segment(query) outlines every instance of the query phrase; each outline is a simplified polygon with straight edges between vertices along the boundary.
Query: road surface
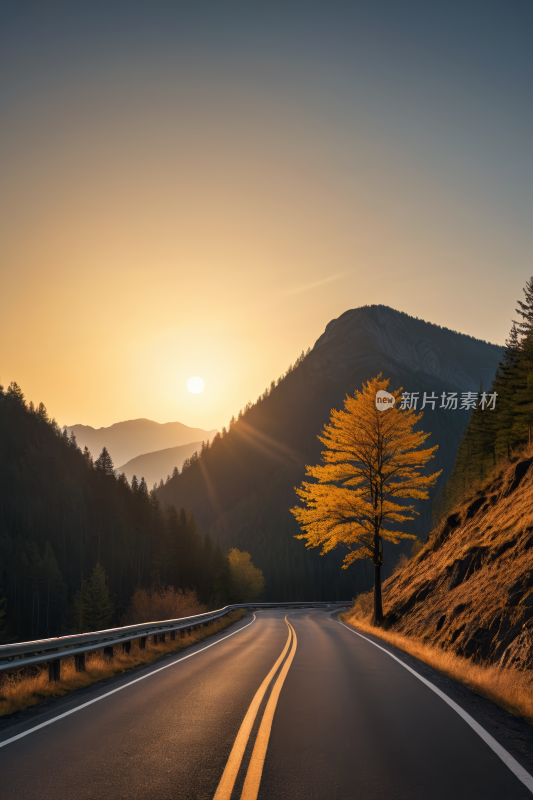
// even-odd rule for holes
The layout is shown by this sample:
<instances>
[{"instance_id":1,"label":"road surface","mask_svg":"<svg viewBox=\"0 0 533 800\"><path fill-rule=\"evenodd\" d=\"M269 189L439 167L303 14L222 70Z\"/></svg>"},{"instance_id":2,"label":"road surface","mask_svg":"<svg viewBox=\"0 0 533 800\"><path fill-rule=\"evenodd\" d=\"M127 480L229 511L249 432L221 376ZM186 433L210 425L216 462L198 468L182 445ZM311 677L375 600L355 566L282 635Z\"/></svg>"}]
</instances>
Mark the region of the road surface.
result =
<instances>
[{"instance_id":1,"label":"road surface","mask_svg":"<svg viewBox=\"0 0 533 800\"><path fill-rule=\"evenodd\" d=\"M329 610L259 611L221 633L165 661L63 699L32 718L5 728L0 735L0 797L4 800L84 800L88 798L128 798L132 800L319 800L531 800L532 792L451 706L388 654L339 623Z\"/></svg>"}]
</instances>

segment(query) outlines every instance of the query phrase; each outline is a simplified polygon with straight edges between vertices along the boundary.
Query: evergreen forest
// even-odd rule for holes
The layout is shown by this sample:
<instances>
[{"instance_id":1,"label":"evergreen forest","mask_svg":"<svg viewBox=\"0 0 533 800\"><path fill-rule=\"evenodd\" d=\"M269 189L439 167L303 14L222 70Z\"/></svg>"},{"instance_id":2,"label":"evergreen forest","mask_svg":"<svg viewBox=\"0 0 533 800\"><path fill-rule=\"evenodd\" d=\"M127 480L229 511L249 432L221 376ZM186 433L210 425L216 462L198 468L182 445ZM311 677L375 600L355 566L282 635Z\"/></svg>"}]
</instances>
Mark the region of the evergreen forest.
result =
<instances>
[{"instance_id":1,"label":"evergreen forest","mask_svg":"<svg viewBox=\"0 0 533 800\"><path fill-rule=\"evenodd\" d=\"M162 585L195 591L199 602L211 607L220 607L233 600L229 555L207 536L202 536L192 513L167 504L163 509L154 490L149 490L145 481L133 479L130 487L124 475L117 476L106 448L94 461L87 447L82 453L73 435L69 437L48 414L43 404L27 403L19 386L13 382L6 391L0 386L0 637L6 642L53 637L70 632L98 629L97 622L106 619L112 624L118 624L137 586L148 586L155 576ZM101 597L92 616L80 611L80 597L85 593L86 602Z\"/></svg>"},{"instance_id":2,"label":"evergreen forest","mask_svg":"<svg viewBox=\"0 0 533 800\"><path fill-rule=\"evenodd\" d=\"M437 518L442 519L461 498L469 494L484 481L497 464L504 459L512 459L513 453L531 443L533 422L533 277L527 281L524 290L524 301L519 300L516 311L520 319L513 321L504 353L491 388L480 387L480 393L497 394L495 409L482 408L481 403L473 410L459 446L454 467L445 487L443 499Z\"/></svg>"}]
</instances>

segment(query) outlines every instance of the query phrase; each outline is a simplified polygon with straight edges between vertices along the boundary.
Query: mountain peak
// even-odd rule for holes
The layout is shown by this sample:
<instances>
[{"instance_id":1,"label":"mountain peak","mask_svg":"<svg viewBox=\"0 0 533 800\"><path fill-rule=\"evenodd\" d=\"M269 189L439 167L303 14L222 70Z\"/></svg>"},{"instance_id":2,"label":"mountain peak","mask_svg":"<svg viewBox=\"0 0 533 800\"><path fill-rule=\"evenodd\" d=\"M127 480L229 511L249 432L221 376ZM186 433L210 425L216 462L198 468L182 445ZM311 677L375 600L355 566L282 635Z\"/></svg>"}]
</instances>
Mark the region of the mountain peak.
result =
<instances>
[{"instance_id":1,"label":"mountain peak","mask_svg":"<svg viewBox=\"0 0 533 800\"><path fill-rule=\"evenodd\" d=\"M501 347L414 317L384 305L371 305L349 310L328 324L309 355L309 371L316 378L331 378L339 372L348 369L358 371L371 358L385 375L396 376L405 375L433 377L453 388L465 391L478 389L480 384L489 385L494 375L494 360L498 361L502 354Z\"/></svg>"}]
</instances>

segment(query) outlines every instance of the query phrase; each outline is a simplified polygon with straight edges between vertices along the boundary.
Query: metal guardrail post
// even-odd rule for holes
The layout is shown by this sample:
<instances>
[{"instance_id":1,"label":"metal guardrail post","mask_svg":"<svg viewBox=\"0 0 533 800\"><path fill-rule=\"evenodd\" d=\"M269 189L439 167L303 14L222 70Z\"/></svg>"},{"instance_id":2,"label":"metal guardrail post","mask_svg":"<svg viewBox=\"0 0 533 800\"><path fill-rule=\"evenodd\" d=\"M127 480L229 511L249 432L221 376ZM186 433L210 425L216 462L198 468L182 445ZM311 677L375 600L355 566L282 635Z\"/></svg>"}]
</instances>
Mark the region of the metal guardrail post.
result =
<instances>
[{"instance_id":1,"label":"metal guardrail post","mask_svg":"<svg viewBox=\"0 0 533 800\"><path fill-rule=\"evenodd\" d=\"M174 630L170 632L170 640L173 641L176 639L176 631Z\"/></svg>"},{"instance_id":2,"label":"metal guardrail post","mask_svg":"<svg viewBox=\"0 0 533 800\"><path fill-rule=\"evenodd\" d=\"M140 637L138 641L139 643L139 649L144 650L142 649L146 649L146 641L147 637Z\"/></svg>"},{"instance_id":3,"label":"metal guardrail post","mask_svg":"<svg viewBox=\"0 0 533 800\"><path fill-rule=\"evenodd\" d=\"M166 639L166 633L162 633L159 635L159 639L160 643L165 643Z\"/></svg>"},{"instance_id":4,"label":"metal guardrail post","mask_svg":"<svg viewBox=\"0 0 533 800\"><path fill-rule=\"evenodd\" d=\"M77 672L86 672L85 653L86 652L75 655L75 668Z\"/></svg>"},{"instance_id":5,"label":"metal guardrail post","mask_svg":"<svg viewBox=\"0 0 533 800\"><path fill-rule=\"evenodd\" d=\"M112 660L114 655L114 649L113 645L108 645L103 648L104 658L107 660Z\"/></svg>"},{"instance_id":6,"label":"metal guardrail post","mask_svg":"<svg viewBox=\"0 0 533 800\"><path fill-rule=\"evenodd\" d=\"M131 641L127 641L122 643L122 649L123 653L129 654L131 649Z\"/></svg>"},{"instance_id":7,"label":"metal guardrail post","mask_svg":"<svg viewBox=\"0 0 533 800\"><path fill-rule=\"evenodd\" d=\"M49 662L49 682L56 682L60 681L61 665L61 659L56 659Z\"/></svg>"}]
</instances>

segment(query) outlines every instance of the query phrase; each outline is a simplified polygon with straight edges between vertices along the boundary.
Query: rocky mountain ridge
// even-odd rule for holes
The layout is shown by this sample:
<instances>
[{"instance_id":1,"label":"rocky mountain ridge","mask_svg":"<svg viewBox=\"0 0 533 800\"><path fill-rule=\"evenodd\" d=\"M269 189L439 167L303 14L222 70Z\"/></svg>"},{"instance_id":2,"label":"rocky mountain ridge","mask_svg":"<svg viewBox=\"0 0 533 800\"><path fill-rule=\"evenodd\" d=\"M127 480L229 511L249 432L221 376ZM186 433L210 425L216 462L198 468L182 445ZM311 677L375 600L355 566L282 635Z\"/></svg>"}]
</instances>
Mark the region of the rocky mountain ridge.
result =
<instances>
[{"instance_id":1,"label":"rocky mountain ridge","mask_svg":"<svg viewBox=\"0 0 533 800\"><path fill-rule=\"evenodd\" d=\"M494 370L494 356L501 357L501 347L411 317L384 306L371 306L348 311L327 325L324 333L316 342L310 355L310 374L332 379L340 369L356 368L370 356L376 359L376 365L389 377L402 377L406 371L413 377L419 375L425 380L432 377L461 391L478 390L481 382L487 387L492 379Z\"/></svg>"}]
</instances>

